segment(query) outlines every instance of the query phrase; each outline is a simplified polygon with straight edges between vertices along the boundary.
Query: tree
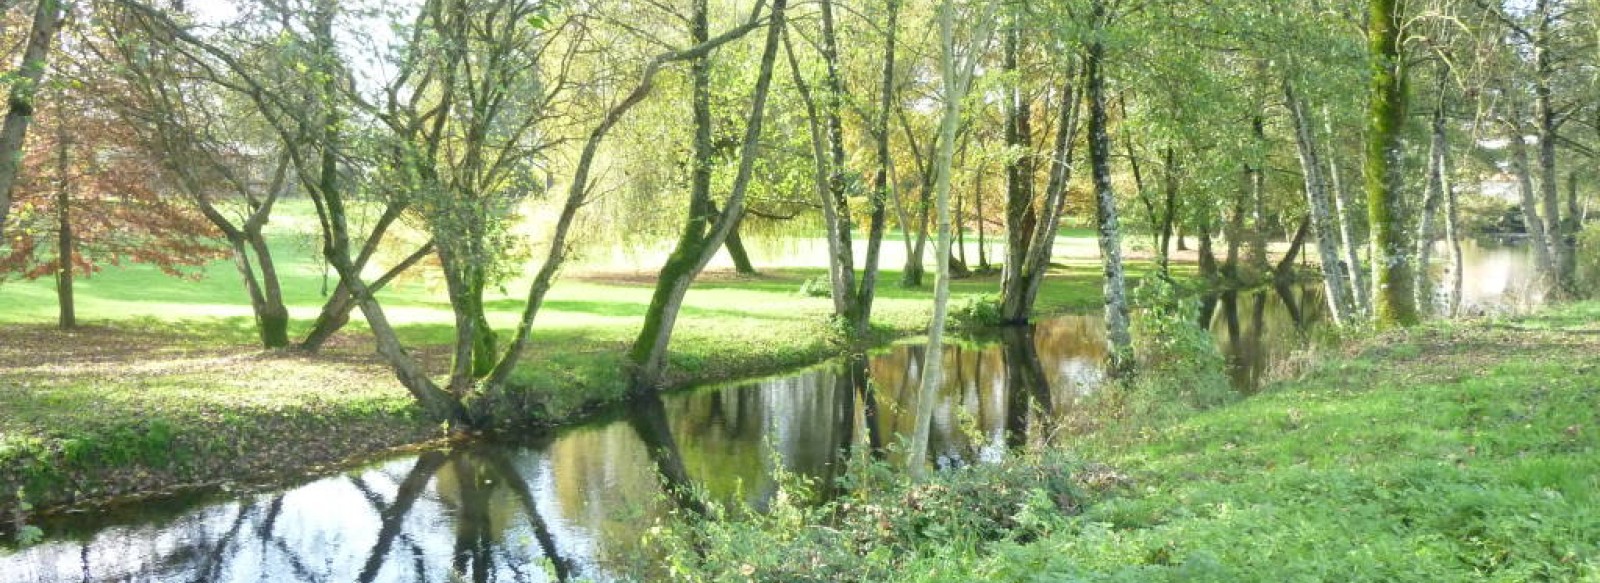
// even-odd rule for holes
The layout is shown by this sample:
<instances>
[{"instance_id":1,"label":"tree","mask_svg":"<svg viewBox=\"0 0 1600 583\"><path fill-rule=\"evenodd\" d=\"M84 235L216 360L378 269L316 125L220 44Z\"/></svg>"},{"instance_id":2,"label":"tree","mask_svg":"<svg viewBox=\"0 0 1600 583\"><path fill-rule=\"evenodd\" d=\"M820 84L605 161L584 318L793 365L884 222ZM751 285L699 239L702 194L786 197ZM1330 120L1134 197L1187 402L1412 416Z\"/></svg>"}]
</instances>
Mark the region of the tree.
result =
<instances>
[{"instance_id":1,"label":"tree","mask_svg":"<svg viewBox=\"0 0 1600 583\"><path fill-rule=\"evenodd\" d=\"M71 55L56 66L59 79L38 93L40 107L31 112L45 132L36 132L22 156L23 172L15 190L20 208L9 251L0 257L0 273L16 274L28 279L52 276L56 279L60 328L69 329L77 326L73 291L75 278L91 276L105 267L136 263L150 264L170 275L183 276L185 267L198 266L220 256L213 229L199 214L170 195L174 180L162 170L161 153L148 149L137 134L115 112L114 100L126 89L113 83L93 55Z\"/></svg>"},{"instance_id":2,"label":"tree","mask_svg":"<svg viewBox=\"0 0 1600 583\"><path fill-rule=\"evenodd\" d=\"M1132 364L1132 344L1124 269L1122 258L1120 229L1110 167L1111 145L1108 129L1107 100L1105 93L1106 71L1106 49L1104 36L1113 16L1106 0L1092 0L1091 17L1094 28L1085 45L1089 145L1095 196L1095 217L1104 272L1105 321L1112 350L1112 369L1126 371Z\"/></svg>"},{"instance_id":3,"label":"tree","mask_svg":"<svg viewBox=\"0 0 1600 583\"><path fill-rule=\"evenodd\" d=\"M936 269L933 313L929 328L925 362L917 398L914 431L907 457L908 470L914 479L920 479L926 472L929 433L934 406L939 388L943 383L943 335L945 330L949 293L951 232L950 189L956 134L962 117L962 104L972 83L975 67L992 34L998 2L985 2L975 9L981 12L976 18L972 44L965 54L958 54L955 39L956 8L952 0L942 0L938 13L941 47L941 76L944 87L936 154L931 162L935 178L933 189L938 219Z\"/></svg>"},{"instance_id":4,"label":"tree","mask_svg":"<svg viewBox=\"0 0 1600 583\"><path fill-rule=\"evenodd\" d=\"M691 67L692 92L691 105L695 129L690 206L679 241L660 273L644 323L630 350L634 391L655 391L666 368L667 351L677 316L690 285L721 246L743 213L745 194L751 179L765 115L773 68L783 31L785 0L774 0L770 9L768 30L739 153L739 164L729 192L720 212L712 212L711 181L713 147L711 136L709 57L705 54L694 56ZM691 39L699 46L710 41L706 0L696 0L691 22Z\"/></svg>"},{"instance_id":5,"label":"tree","mask_svg":"<svg viewBox=\"0 0 1600 583\"><path fill-rule=\"evenodd\" d=\"M1371 71L1364 170L1372 244L1374 320L1380 328L1415 324L1419 318L1414 290L1415 248L1412 242L1409 212L1403 193L1405 185L1403 166L1404 149L1403 136L1407 107L1406 67L1401 50L1403 36L1399 3L1395 0L1369 0L1368 47Z\"/></svg>"}]
</instances>

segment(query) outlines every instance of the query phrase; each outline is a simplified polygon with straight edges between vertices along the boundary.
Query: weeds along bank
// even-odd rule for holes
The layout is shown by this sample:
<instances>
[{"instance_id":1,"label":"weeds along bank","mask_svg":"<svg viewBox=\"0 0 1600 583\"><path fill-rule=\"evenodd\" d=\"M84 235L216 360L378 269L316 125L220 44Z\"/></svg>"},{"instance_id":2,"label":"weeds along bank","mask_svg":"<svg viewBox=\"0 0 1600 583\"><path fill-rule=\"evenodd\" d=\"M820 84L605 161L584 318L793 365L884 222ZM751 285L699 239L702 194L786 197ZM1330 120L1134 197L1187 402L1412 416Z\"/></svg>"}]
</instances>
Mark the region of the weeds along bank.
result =
<instances>
[{"instance_id":1,"label":"weeds along bank","mask_svg":"<svg viewBox=\"0 0 1600 583\"><path fill-rule=\"evenodd\" d=\"M943 473L921 484L909 485L881 466L859 461L839 499L817 508L793 502L821 485L799 485L768 514L717 521L681 521L653 531L652 540L671 556L662 575L690 581L784 580L789 581L1271 581L1298 580L1385 581L1585 581L1600 578L1600 371L1591 356L1600 350L1600 302L1559 306L1524 318L1438 324L1341 343L1304 360L1258 396L1206 409L1205 382L1177 367L1149 375L1090 407L1119 417L1093 432L1064 438L1057 448Z\"/></svg>"}]
</instances>

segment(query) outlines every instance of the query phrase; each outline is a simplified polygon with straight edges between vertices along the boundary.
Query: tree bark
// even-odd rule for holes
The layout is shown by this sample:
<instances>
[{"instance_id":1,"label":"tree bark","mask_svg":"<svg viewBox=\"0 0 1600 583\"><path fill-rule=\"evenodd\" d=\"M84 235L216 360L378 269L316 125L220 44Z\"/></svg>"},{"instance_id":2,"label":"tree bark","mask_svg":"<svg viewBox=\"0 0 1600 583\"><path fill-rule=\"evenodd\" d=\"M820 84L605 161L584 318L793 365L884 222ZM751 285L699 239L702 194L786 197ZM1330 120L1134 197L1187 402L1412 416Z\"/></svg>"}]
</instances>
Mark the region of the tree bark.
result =
<instances>
[{"instance_id":1,"label":"tree bark","mask_svg":"<svg viewBox=\"0 0 1600 583\"><path fill-rule=\"evenodd\" d=\"M875 145L877 161L872 195L869 200L869 232L864 264L857 295L856 338L866 338L870 332L871 316L879 273L879 264L886 219L886 204L888 199L897 196L890 181L891 167L889 120L895 94L896 48L899 0L886 0L887 17L885 27L886 33L878 110L875 125Z\"/></svg>"},{"instance_id":2,"label":"tree bark","mask_svg":"<svg viewBox=\"0 0 1600 583\"><path fill-rule=\"evenodd\" d=\"M1538 202L1531 175L1532 171L1524 135L1514 100L1508 100L1511 105L1511 118L1507 123L1511 168L1517 178L1525 226L1529 239L1529 245L1534 252L1536 270L1539 275L1540 285L1548 287L1556 284L1556 267L1552 254L1548 234L1538 209Z\"/></svg>"},{"instance_id":3,"label":"tree bark","mask_svg":"<svg viewBox=\"0 0 1600 583\"><path fill-rule=\"evenodd\" d=\"M1091 163L1096 196L1096 215L1099 234L1098 238L1104 269L1105 320L1112 353L1111 371L1121 374L1131 372L1133 353L1128 304L1125 292L1125 274L1122 260L1118 217L1110 167L1111 143L1108 135L1105 90L1105 46L1097 33L1086 49L1089 114L1089 135ZM1104 0L1093 0L1093 25L1100 31L1106 24L1107 15Z\"/></svg>"},{"instance_id":4,"label":"tree bark","mask_svg":"<svg viewBox=\"0 0 1600 583\"><path fill-rule=\"evenodd\" d=\"M72 137L67 134L65 124L60 124L57 133L57 186L55 206L57 227L57 258L56 287L58 303L58 327L64 331L76 328L74 288L74 239L71 215L71 177L70 150ZM43 5L51 0L40 0Z\"/></svg>"},{"instance_id":5,"label":"tree bark","mask_svg":"<svg viewBox=\"0 0 1600 583\"><path fill-rule=\"evenodd\" d=\"M27 131L33 117L35 96L45 74L51 45L64 18L64 0L38 0L30 31L19 68L10 84L11 90L8 99L8 109L3 123L0 127L0 240L4 240L4 231L11 204L11 198L20 167Z\"/></svg>"},{"instance_id":6,"label":"tree bark","mask_svg":"<svg viewBox=\"0 0 1600 583\"><path fill-rule=\"evenodd\" d=\"M1374 278L1374 319L1379 328L1414 325L1419 320L1414 291L1414 251L1403 192L1403 134L1407 105L1406 72L1401 53L1403 31L1400 26L1400 12L1397 0L1369 0L1368 38L1372 69L1366 150L1364 168L1372 242Z\"/></svg>"},{"instance_id":7,"label":"tree bark","mask_svg":"<svg viewBox=\"0 0 1600 583\"><path fill-rule=\"evenodd\" d=\"M1441 67L1438 86L1440 94L1435 104L1430 123L1430 135L1425 192L1418 229L1417 252L1417 278L1415 286L1416 301L1420 311L1425 315L1433 313L1435 305L1435 284L1432 271L1433 248L1438 235L1438 225L1437 216L1443 203L1445 183L1443 160L1443 152L1447 140L1444 97L1444 92L1447 88L1447 70Z\"/></svg>"},{"instance_id":8,"label":"tree bark","mask_svg":"<svg viewBox=\"0 0 1600 583\"><path fill-rule=\"evenodd\" d=\"M1330 308L1335 324L1344 325L1352 321L1355 310L1354 296L1349 289L1351 283L1339 253L1339 243L1336 237L1338 229L1326 183L1323 179L1321 162L1304 104L1289 79L1284 79L1283 90L1295 132L1297 150L1304 175L1304 180L1311 220L1317 232L1317 246Z\"/></svg>"},{"instance_id":9,"label":"tree bark","mask_svg":"<svg viewBox=\"0 0 1600 583\"><path fill-rule=\"evenodd\" d=\"M1338 149L1333 142L1335 135L1328 107L1322 109L1324 130L1327 134L1330 144L1327 164L1329 181L1333 196L1334 208L1352 290L1353 303L1359 312L1371 313L1371 290L1369 272L1364 267L1360 257L1361 243L1354 226L1363 218L1357 210L1342 179L1342 174L1337 154Z\"/></svg>"},{"instance_id":10,"label":"tree bark","mask_svg":"<svg viewBox=\"0 0 1600 583\"><path fill-rule=\"evenodd\" d=\"M1058 121L1051 161L1050 173L1041 220L1033 229L1018 273L1019 281L1012 293L1003 293L1001 311L1003 321L1013 324L1027 323L1050 266L1056 235L1064 209L1076 143L1075 139L1079 122L1079 110L1082 94L1073 82L1060 87L1061 101L1058 107Z\"/></svg>"},{"instance_id":11,"label":"tree bark","mask_svg":"<svg viewBox=\"0 0 1600 583\"><path fill-rule=\"evenodd\" d=\"M1269 146L1264 129L1264 116L1256 115L1252 120L1252 134L1262 160L1246 166L1250 192L1252 228L1250 232L1250 251L1249 260L1253 271L1265 274L1269 269L1267 231L1265 172L1265 156Z\"/></svg>"},{"instance_id":12,"label":"tree bark","mask_svg":"<svg viewBox=\"0 0 1600 583\"><path fill-rule=\"evenodd\" d=\"M1005 165L1006 185L1006 255L1001 277L1002 297L1002 318L1009 323L1026 323L1030 306L1024 305L1028 282L1024 271L1037 219L1034 203L1035 177L1031 113L1031 100L1019 70L1019 61L1026 8L1021 2L1010 5L1004 35L1002 68L1007 80L1005 106L1004 140L1008 151Z\"/></svg>"}]
</instances>

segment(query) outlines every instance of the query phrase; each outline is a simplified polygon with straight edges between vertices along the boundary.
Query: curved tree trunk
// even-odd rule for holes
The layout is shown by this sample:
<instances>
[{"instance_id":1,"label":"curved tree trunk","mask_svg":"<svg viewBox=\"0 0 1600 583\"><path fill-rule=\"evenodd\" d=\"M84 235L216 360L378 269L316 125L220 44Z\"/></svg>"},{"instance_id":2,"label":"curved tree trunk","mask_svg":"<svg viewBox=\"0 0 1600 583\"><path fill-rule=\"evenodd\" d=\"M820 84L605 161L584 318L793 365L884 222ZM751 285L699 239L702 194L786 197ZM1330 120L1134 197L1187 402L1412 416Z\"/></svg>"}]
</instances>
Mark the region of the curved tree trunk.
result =
<instances>
[{"instance_id":1,"label":"curved tree trunk","mask_svg":"<svg viewBox=\"0 0 1600 583\"><path fill-rule=\"evenodd\" d=\"M1323 107L1324 129L1330 141L1330 146L1327 164L1329 181L1332 192L1337 222L1346 262L1346 269L1350 276L1354 306L1363 313L1371 314L1371 290L1369 272L1364 267L1360 258L1361 242L1354 227L1363 217L1357 210L1342 179L1341 168L1336 155L1338 148L1331 143L1335 136L1329 111Z\"/></svg>"},{"instance_id":2,"label":"curved tree trunk","mask_svg":"<svg viewBox=\"0 0 1600 583\"><path fill-rule=\"evenodd\" d=\"M774 63L783 31L786 0L773 0L771 19L740 153L738 172L724 208L715 216L695 215L709 209L711 138L709 62L703 56L696 59L692 74L694 88L693 105L696 130L694 171L690 216L678 245L663 268L642 328L630 351L630 359L634 367L633 391L656 390L665 371L667 351L675 322L689 287L726 238L744 209L744 195L751 180L763 124ZM693 35L702 43L708 38L705 31L707 16L704 0L696 3Z\"/></svg>"}]
</instances>

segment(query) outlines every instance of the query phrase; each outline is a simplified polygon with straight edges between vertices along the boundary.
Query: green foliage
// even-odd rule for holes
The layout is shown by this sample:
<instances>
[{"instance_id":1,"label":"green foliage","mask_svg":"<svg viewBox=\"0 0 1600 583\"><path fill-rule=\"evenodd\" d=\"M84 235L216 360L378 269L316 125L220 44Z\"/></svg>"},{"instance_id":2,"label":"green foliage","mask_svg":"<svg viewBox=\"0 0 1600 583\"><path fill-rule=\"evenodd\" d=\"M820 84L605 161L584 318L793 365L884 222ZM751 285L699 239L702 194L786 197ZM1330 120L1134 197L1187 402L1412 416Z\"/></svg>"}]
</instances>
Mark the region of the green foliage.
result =
<instances>
[{"instance_id":1,"label":"green foliage","mask_svg":"<svg viewBox=\"0 0 1600 583\"><path fill-rule=\"evenodd\" d=\"M1163 279L1147 278L1132 293L1132 326L1138 360L1137 374L1115 398L1122 399L1123 413L1137 419L1156 420L1198 409L1205 409L1226 403L1236 396L1228 379L1225 359L1217 347L1210 332L1199 325L1199 307L1194 295Z\"/></svg>"},{"instance_id":2,"label":"green foliage","mask_svg":"<svg viewBox=\"0 0 1600 583\"><path fill-rule=\"evenodd\" d=\"M949 310L950 325L955 328L964 329L974 329L998 326L1004 322L1001 312L1001 297L997 294L980 294L961 298L951 303Z\"/></svg>"},{"instance_id":3,"label":"green foliage","mask_svg":"<svg viewBox=\"0 0 1600 583\"><path fill-rule=\"evenodd\" d=\"M1081 494L1072 476L1074 466L1058 454L1018 455L997 463L975 465L934 474L927 482L913 483L882 461L856 461L839 484L846 492L819 506L806 503L816 485L787 478L768 512L713 510L714 521L683 516L650 530L646 541L665 551L665 568L673 579L687 581L874 581L903 580L905 566L940 560L939 554L953 552L973 560L989 546L1009 542L1024 542L1051 535L1080 507ZM656 574L638 573L646 579Z\"/></svg>"}]
</instances>

